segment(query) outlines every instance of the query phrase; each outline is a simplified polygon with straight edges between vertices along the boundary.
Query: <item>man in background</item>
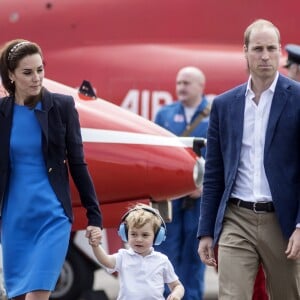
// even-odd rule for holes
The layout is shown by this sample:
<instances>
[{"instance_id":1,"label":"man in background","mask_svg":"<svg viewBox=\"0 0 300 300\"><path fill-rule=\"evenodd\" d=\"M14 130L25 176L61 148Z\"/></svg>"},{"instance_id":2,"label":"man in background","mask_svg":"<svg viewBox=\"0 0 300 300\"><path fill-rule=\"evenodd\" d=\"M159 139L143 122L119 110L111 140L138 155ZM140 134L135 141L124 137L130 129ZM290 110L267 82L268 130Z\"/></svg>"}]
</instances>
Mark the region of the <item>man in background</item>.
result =
<instances>
[{"instance_id":1,"label":"man in background","mask_svg":"<svg viewBox=\"0 0 300 300\"><path fill-rule=\"evenodd\" d=\"M199 215L201 188L192 194L172 201L173 218L171 223L166 224L168 233L166 241L161 245L157 249L168 256L174 266L175 270L184 286L186 292L183 299L190 300L199 300L203 299L204 289L204 280L205 266L200 260L197 254L198 242L196 238ZM161 108L156 115L155 122L178 136L183 136L206 137L207 128L208 126L209 102L203 95L205 84L205 77L202 71L197 68L188 66L179 70L176 80L176 93L179 100Z\"/></svg>"},{"instance_id":2,"label":"man in background","mask_svg":"<svg viewBox=\"0 0 300 300\"><path fill-rule=\"evenodd\" d=\"M285 68L287 68L287 76L292 79L296 81L300 81L300 46L295 44L289 44L287 45L286 45L285 49L287 52L288 56Z\"/></svg>"}]
</instances>

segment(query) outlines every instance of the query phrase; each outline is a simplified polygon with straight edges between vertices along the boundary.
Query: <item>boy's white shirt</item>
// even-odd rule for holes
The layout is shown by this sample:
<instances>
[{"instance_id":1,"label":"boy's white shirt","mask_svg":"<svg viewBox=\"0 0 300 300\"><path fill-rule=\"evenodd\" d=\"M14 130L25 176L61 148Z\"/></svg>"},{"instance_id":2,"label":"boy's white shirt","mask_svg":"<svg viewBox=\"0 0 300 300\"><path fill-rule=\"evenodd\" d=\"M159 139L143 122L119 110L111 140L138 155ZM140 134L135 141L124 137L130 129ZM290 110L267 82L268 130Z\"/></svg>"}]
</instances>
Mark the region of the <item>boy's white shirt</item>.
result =
<instances>
[{"instance_id":1,"label":"boy's white shirt","mask_svg":"<svg viewBox=\"0 0 300 300\"><path fill-rule=\"evenodd\" d=\"M113 254L116 259L116 263L115 268L111 269L109 268L105 268L109 273L118 272L119 276L120 288L117 300L163 300L164 284L173 282L179 279L177 275L176 275L173 267L167 256L161 253L156 251L152 248L150 254L146 256L142 256L136 253L130 248L128 249L120 249L117 253Z\"/></svg>"}]
</instances>

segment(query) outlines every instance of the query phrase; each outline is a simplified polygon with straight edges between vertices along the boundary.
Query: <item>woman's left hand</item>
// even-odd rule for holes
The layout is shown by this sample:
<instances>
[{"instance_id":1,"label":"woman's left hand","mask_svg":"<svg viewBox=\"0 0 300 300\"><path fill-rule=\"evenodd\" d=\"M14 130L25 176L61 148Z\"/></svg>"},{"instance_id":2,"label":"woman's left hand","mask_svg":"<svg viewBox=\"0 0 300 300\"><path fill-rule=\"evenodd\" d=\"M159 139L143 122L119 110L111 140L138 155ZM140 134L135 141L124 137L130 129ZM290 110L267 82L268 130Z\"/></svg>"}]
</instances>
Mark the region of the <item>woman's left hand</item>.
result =
<instances>
[{"instance_id":1,"label":"woman's left hand","mask_svg":"<svg viewBox=\"0 0 300 300\"><path fill-rule=\"evenodd\" d=\"M96 247L94 246L98 246L101 242L102 236L102 231L100 227L94 226L88 226L86 229L86 233L85 235L87 239L88 237L89 243L90 245Z\"/></svg>"}]
</instances>

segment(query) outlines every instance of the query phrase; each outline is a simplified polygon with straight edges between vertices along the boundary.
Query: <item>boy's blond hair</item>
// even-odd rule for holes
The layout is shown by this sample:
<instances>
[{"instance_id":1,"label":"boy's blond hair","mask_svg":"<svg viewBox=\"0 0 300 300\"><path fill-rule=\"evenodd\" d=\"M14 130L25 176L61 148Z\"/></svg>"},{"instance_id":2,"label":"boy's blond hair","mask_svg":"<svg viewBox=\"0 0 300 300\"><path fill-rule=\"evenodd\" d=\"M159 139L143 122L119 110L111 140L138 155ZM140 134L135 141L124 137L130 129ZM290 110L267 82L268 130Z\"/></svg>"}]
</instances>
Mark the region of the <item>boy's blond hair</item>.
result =
<instances>
[{"instance_id":1,"label":"boy's blond hair","mask_svg":"<svg viewBox=\"0 0 300 300\"><path fill-rule=\"evenodd\" d=\"M143 204L138 204L131 208L128 212L128 214L125 220L127 228L140 228L144 226L145 224L150 223L153 229L155 234L156 234L162 224L162 220L158 211L158 210L155 209L147 205Z\"/></svg>"}]
</instances>

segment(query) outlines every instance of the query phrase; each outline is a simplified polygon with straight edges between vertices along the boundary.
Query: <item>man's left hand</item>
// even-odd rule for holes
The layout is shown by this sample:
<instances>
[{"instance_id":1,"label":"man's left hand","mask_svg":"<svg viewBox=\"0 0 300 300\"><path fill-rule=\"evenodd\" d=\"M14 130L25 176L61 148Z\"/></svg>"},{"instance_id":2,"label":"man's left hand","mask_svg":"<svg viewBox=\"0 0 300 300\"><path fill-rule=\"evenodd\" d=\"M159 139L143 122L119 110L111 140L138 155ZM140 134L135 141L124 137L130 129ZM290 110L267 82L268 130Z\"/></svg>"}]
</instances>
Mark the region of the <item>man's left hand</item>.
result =
<instances>
[{"instance_id":1,"label":"man's left hand","mask_svg":"<svg viewBox=\"0 0 300 300\"><path fill-rule=\"evenodd\" d=\"M300 228L296 228L292 235L291 234L287 248L285 252L287 256L288 259L299 259L300 257Z\"/></svg>"}]
</instances>

